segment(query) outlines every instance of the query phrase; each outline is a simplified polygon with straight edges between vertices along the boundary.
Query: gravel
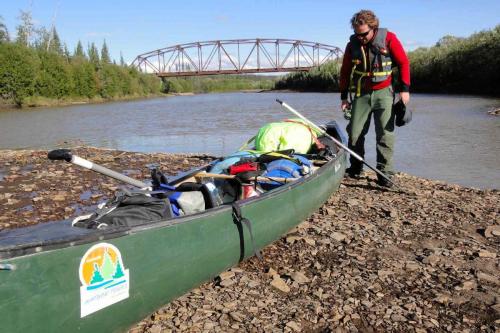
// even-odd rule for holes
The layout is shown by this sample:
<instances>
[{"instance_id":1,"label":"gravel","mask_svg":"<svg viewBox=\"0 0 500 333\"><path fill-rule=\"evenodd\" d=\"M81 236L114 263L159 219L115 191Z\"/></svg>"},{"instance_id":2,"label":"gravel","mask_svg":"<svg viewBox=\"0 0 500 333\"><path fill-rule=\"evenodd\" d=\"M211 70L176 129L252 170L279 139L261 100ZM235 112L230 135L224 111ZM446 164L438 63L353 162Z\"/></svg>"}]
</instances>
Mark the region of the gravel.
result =
<instances>
[{"instance_id":1,"label":"gravel","mask_svg":"<svg viewBox=\"0 0 500 333\"><path fill-rule=\"evenodd\" d=\"M262 250L263 259L251 258L161 308L132 328L129 332L240 332L358 332L407 331L494 332L500 330L500 262L499 258L500 238L500 191L473 189L398 173L395 179L403 190L386 190L376 186L374 174L368 173L360 180L344 180L339 190L313 215L280 239ZM62 162L48 162L43 151L0 151L0 229L12 228L75 216L108 197L121 184ZM76 152L83 157L138 178L146 179L149 172L144 165L153 161L171 173L208 162L213 157L207 156L128 153L79 147Z\"/></svg>"}]
</instances>

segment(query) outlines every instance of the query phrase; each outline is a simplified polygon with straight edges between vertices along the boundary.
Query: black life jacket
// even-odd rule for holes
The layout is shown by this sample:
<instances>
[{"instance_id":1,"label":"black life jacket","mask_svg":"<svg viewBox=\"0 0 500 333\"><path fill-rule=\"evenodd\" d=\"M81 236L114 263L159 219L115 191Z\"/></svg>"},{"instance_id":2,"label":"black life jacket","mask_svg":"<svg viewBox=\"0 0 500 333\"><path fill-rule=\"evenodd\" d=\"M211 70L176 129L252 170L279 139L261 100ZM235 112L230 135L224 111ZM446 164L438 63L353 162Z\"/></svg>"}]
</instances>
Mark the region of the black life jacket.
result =
<instances>
[{"instance_id":1,"label":"black life jacket","mask_svg":"<svg viewBox=\"0 0 500 333\"><path fill-rule=\"evenodd\" d=\"M390 54L386 44L387 29L383 28L378 28L375 32L375 38L367 44L368 58L362 44L354 33L350 38L352 61L354 65L351 74L350 89L356 91L356 96L360 96L361 92L361 87L363 79L370 78L373 83L384 82L392 73L392 62Z\"/></svg>"}]
</instances>

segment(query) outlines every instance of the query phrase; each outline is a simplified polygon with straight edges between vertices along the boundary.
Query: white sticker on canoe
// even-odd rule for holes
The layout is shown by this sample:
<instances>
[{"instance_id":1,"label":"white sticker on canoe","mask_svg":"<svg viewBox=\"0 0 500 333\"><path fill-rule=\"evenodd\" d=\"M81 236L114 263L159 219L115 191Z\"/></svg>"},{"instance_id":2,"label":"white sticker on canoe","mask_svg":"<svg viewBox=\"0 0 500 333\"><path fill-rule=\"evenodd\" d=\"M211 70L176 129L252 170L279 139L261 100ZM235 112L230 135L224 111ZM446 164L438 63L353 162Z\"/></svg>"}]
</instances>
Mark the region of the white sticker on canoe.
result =
<instances>
[{"instance_id":1,"label":"white sticker on canoe","mask_svg":"<svg viewBox=\"0 0 500 333\"><path fill-rule=\"evenodd\" d=\"M99 243L90 248L81 259L79 269L79 276L81 283L80 291L81 297L81 317L84 317L129 297L129 270L125 268L120 251L114 245L106 243Z\"/></svg>"}]
</instances>

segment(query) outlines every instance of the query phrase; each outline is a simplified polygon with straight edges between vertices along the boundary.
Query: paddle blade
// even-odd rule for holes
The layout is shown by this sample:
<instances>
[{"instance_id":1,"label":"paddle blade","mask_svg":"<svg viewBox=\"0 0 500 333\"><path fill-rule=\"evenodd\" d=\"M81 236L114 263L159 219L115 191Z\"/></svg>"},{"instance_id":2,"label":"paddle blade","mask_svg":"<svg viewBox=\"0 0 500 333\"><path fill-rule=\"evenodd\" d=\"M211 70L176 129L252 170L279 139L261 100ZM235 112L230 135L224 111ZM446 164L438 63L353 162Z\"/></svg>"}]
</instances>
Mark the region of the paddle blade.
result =
<instances>
[{"instance_id":1,"label":"paddle blade","mask_svg":"<svg viewBox=\"0 0 500 333\"><path fill-rule=\"evenodd\" d=\"M71 150L67 149L57 149L49 152L48 153L48 159L53 160L64 160L68 162L71 162L72 158L72 155Z\"/></svg>"}]
</instances>

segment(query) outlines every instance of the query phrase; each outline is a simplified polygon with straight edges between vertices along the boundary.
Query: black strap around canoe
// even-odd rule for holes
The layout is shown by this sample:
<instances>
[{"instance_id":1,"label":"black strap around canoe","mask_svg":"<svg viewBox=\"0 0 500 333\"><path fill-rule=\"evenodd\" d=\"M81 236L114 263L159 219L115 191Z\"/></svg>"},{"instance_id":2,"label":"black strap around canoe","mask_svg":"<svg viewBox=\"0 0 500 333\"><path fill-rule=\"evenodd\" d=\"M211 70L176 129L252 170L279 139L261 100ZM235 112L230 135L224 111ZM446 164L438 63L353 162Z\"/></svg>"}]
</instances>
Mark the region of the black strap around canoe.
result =
<instances>
[{"instance_id":1,"label":"black strap around canoe","mask_svg":"<svg viewBox=\"0 0 500 333\"><path fill-rule=\"evenodd\" d=\"M241 208L237 203L232 203L232 210L233 208L232 214L234 223L236 224L238 229L240 240L240 257L239 261L242 261L244 258L245 250L245 246L243 229L242 225L245 224L249 232L254 253L257 258L261 260L262 258L259 251L256 247L253 235L251 223L247 218L242 217Z\"/></svg>"}]
</instances>

